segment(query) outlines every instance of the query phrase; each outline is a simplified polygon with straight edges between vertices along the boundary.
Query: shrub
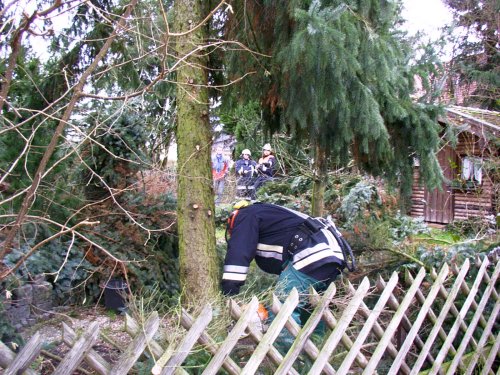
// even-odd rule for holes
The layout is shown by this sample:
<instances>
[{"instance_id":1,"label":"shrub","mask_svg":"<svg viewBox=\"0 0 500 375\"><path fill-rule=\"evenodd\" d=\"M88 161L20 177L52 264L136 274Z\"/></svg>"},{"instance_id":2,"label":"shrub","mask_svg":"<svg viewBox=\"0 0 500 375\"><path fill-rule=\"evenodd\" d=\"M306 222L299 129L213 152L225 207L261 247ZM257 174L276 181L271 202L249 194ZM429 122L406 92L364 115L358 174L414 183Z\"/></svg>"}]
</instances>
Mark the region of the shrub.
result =
<instances>
[{"instance_id":1,"label":"shrub","mask_svg":"<svg viewBox=\"0 0 500 375\"><path fill-rule=\"evenodd\" d=\"M15 277L22 282L27 282L33 280L40 275L44 275L48 281L53 284L56 302L61 303L69 301L72 302L80 302L89 292L95 296L99 294L97 282L92 276L96 270L85 258L85 254L84 245L78 241L73 242L69 239L57 239L50 242L41 248L25 261L21 267L15 272ZM5 257L6 266L13 267L18 260L30 250L30 245L26 244L19 248L15 249Z\"/></svg>"},{"instance_id":2,"label":"shrub","mask_svg":"<svg viewBox=\"0 0 500 375\"><path fill-rule=\"evenodd\" d=\"M374 206L378 208L382 203L378 196L376 187L375 186L364 181L360 181L354 186L344 198L337 212L347 225L348 226L352 226L355 221L364 219L374 211L369 209Z\"/></svg>"},{"instance_id":3,"label":"shrub","mask_svg":"<svg viewBox=\"0 0 500 375\"><path fill-rule=\"evenodd\" d=\"M429 229L423 218L413 218L406 215L402 215L399 210L395 217L391 221L391 225L390 234L394 244L398 244L411 236L422 233L429 233Z\"/></svg>"},{"instance_id":4,"label":"shrub","mask_svg":"<svg viewBox=\"0 0 500 375\"><path fill-rule=\"evenodd\" d=\"M448 247L444 246L439 246L427 247L423 245L420 245L417 250L417 254L420 260L426 264L430 268L440 269L445 264L461 266L466 259L473 261L477 255L486 256L491 246L483 242L463 242Z\"/></svg>"},{"instance_id":5,"label":"shrub","mask_svg":"<svg viewBox=\"0 0 500 375\"><path fill-rule=\"evenodd\" d=\"M13 343L19 346L24 345L24 341L22 337L18 334L15 328L11 324L8 320L5 313L4 304L4 298L3 293L0 296L0 341L6 344Z\"/></svg>"},{"instance_id":6,"label":"shrub","mask_svg":"<svg viewBox=\"0 0 500 375\"><path fill-rule=\"evenodd\" d=\"M477 217L472 217L465 220L459 221L455 221L447 225L446 229L452 231L456 232L460 235L466 237L474 237L484 235L495 235L497 228L497 224L494 215L487 215L489 216Z\"/></svg>"}]
</instances>

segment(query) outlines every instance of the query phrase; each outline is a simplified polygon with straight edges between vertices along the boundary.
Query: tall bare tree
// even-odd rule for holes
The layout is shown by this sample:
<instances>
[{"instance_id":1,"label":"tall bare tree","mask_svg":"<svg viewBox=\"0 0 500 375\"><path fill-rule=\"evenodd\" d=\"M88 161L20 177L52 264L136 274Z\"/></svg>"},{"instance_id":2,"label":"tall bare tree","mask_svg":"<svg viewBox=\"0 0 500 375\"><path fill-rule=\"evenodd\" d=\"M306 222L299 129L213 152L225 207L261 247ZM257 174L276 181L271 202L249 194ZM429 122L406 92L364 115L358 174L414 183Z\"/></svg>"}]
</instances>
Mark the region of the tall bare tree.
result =
<instances>
[{"instance_id":1,"label":"tall bare tree","mask_svg":"<svg viewBox=\"0 0 500 375\"><path fill-rule=\"evenodd\" d=\"M207 27L204 23L207 7L202 0L179 0L175 2L175 19L174 28L179 34L176 40L178 59L182 62L177 70L177 110L178 182L178 224L181 282L185 301L192 304L209 299L217 293L218 271L215 245L214 198L210 163L212 130L209 123L208 62L206 46L207 38Z\"/></svg>"}]
</instances>

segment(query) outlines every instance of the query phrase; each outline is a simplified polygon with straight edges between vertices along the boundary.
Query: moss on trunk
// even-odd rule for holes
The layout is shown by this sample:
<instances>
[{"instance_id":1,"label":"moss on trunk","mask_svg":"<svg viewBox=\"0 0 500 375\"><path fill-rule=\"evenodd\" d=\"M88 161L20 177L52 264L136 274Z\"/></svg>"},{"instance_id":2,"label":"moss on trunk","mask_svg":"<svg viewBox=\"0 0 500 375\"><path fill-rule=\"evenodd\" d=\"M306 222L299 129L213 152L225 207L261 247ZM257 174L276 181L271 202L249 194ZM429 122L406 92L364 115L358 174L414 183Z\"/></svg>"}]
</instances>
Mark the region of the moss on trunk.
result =
<instances>
[{"instance_id":1,"label":"moss on trunk","mask_svg":"<svg viewBox=\"0 0 500 375\"><path fill-rule=\"evenodd\" d=\"M206 42L207 27L201 26L191 32L179 37L177 41L178 59L192 53L177 71L177 131L178 159L177 163L178 179L178 205L177 209L178 219L180 277L183 299L188 304L199 304L210 299L217 293L219 280L217 256L215 246L214 200L210 161L212 132L209 124L208 79L206 50L192 51ZM181 33L195 27L204 17L202 0L181 0L175 2L175 31Z\"/></svg>"}]
</instances>

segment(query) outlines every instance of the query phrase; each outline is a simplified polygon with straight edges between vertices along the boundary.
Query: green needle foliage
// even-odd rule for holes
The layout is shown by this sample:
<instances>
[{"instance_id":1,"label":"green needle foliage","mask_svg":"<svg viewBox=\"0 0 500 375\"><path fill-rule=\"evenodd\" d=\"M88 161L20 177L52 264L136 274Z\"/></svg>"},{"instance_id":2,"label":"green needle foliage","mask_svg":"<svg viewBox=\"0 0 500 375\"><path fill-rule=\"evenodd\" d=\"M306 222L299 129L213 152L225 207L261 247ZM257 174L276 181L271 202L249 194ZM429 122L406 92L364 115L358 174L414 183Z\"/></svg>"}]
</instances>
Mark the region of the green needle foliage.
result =
<instances>
[{"instance_id":1,"label":"green needle foliage","mask_svg":"<svg viewBox=\"0 0 500 375\"><path fill-rule=\"evenodd\" d=\"M465 104L495 110L500 110L499 90L500 84L500 56L498 48L498 15L500 11L500 2L496 0L476 1L452 0L443 1L452 11L454 18L454 25L461 28L458 33L453 26L449 39L454 45L455 55L450 62L450 73L454 76L449 81L449 89L452 94L458 96L460 90L470 90L470 95L465 98Z\"/></svg>"},{"instance_id":2,"label":"green needle foliage","mask_svg":"<svg viewBox=\"0 0 500 375\"><path fill-rule=\"evenodd\" d=\"M391 1L332 0L324 1L254 2L238 1L234 7L236 14L229 20L228 35L248 43L249 47L270 56L250 58L234 51L229 54L230 78L248 71L256 71L246 86L232 87L234 96L227 99L228 103L259 98L263 109L265 128L269 131L287 131L297 143L312 144L316 159L325 158L336 165L346 166L353 158L358 168L400 184L404 192L409 193L411 188L413 157L419 157L423 178L430 187L436 186L442 178L435 155L439 143L437 117L440 109L431 105L418 104L412 100L414 73L410 67L413 56L411 47L402 33L397 31L399 4ZM326 169L321 172L320 180L325 181Z\"/></svg>"}]
</instances>

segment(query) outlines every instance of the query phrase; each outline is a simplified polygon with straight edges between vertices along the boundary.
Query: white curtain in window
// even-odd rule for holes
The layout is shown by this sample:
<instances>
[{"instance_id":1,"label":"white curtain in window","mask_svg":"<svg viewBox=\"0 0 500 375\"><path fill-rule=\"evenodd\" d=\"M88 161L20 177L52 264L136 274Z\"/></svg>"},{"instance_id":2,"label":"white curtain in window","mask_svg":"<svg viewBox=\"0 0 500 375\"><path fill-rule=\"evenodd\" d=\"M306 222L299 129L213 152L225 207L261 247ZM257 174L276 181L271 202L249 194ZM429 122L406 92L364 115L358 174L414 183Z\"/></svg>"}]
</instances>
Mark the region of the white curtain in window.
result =
<instances>
[{"instance_id":1,"label":"white curtain in window","mask_svg":"<svg viewBox=\"0 0 500 375\"><path fill-rule=\"evenodd\" d=\"M462 161L462 179L466 181L475 181L479 184L483 183L482 182L482 172L483 160L479 158L464 157Z\"/></svg>"},{"instance_id":2,"label":"white curtain in window","mask_svg":"<svg viewBox=\"0 0 500 375\"><path fill-rule=\"evenodd\" d=\"M474 178L480 185L482 181L482 160L478 159L474 161Z\"/></svg>"},{"instance_id":3,"label":"white curtain in window","mask_svg":"<svg viewBox=\"0 0 500 375\"><path fill-rule=\"evenodd\" d=\"M469 180L470 178L473 174L474 164L470 158L466 157L465 157L462 162L462 178L465 180Z\"/></svg>"}]
</instances>

